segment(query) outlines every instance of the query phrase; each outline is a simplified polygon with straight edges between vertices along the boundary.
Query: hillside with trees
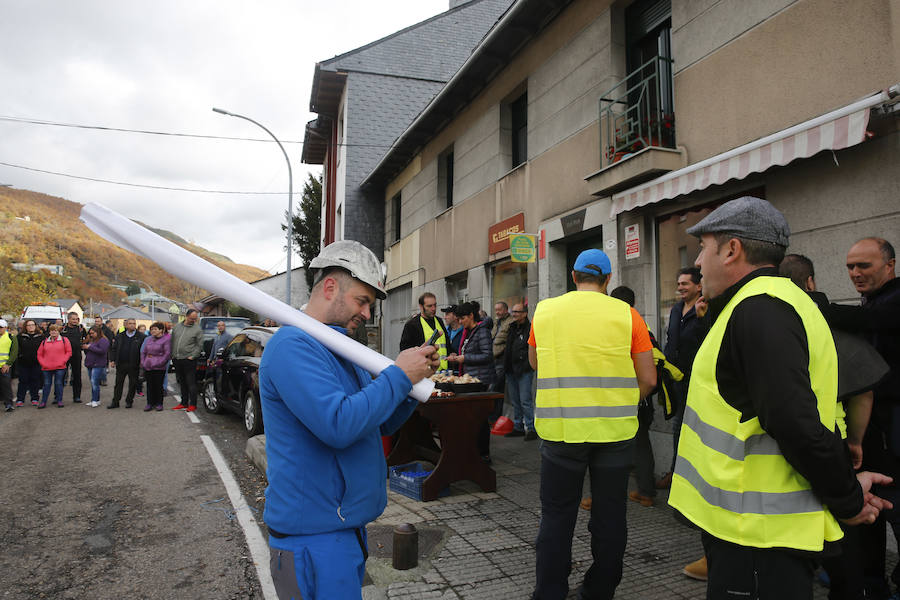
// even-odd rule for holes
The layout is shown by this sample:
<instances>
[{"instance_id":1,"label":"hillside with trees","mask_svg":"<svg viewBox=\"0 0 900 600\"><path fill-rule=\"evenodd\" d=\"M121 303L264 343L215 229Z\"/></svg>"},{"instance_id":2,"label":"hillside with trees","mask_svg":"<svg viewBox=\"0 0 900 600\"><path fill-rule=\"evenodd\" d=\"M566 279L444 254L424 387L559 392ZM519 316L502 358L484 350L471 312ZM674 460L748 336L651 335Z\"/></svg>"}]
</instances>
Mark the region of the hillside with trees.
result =
<instances>
[{"instance_id":1,"label":"hillside with trees","mask_svg":"<svg viewBox=\"0 0 900 600\"><path fill-rule=\"evenodd\" d=\"M76 298L118 304L126 294L109 284L127 286L132 279L139 279L151 285L155 291L174 300L189 303L206 296L208 292L168 274L151 261L118 247L95 234L79 220L82 204L30 191L0 188L0 310L0 314L17 312L25 305L57 297ZM270 275L259 268L234 263L226 257L189 243L175 234L141 224L247 282ZM57 264L64 268L62 277L48 272L31 273L13 270L12 263Z\"/></svg>"}]
</instances>

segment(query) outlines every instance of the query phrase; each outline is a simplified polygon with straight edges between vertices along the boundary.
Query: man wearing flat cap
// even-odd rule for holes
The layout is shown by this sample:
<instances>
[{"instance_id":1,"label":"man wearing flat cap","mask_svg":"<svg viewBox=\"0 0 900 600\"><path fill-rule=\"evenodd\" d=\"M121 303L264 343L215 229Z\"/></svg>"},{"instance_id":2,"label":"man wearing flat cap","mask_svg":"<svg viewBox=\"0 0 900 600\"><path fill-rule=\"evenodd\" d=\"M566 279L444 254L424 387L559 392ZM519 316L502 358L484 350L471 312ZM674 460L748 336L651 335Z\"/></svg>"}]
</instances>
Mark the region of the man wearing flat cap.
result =
<instances>
[{"instance_id":1,"label":"man wearing flat cap","mask_svg":"<svg viewBox=\"0 0 900 600\"><path fill-rule=\"evenodd\" d=\"M625 503L629 471L633 462L639 400L656 386L656 372L648 329L640 315L626 303L606 295L611 274L611 260L601 249L589 249L578 255L571 274L577 290L541 301L536 307L528 343L528 360L537 373L534 427L542 441L540 486L541 518L536 544L536 584L532 600L562 600L569 594L568 579L571 568L571 544L583 487L585 469L590 469L592 500L589 528L593 563L586 572L578 598L611 600L621 579L627 534Z\"/></svg>"},{"instance_id":2,"label":"man wearing flat cap","mask_svg":"<svg viewBox=\"0 0 900 600\"><path fill-rule=\"evenodd\" d=\"M710 330L695 357L669 501L680 513L703 530L703 541L709 565L707 598L811 599L815 562L843 536L837 518L849 524L870 523L891 504L869 493L872 484L890 482L890 477L866 471L855 475L836 428L837 358L829 327L813 301L787 278L779 277L777 269L789 243L790 230L782 214L764 199L744 197L723 204L687 232L700 238L701 249L695 265L701 269L711 322Z\"/></svg>"}]
</instances>

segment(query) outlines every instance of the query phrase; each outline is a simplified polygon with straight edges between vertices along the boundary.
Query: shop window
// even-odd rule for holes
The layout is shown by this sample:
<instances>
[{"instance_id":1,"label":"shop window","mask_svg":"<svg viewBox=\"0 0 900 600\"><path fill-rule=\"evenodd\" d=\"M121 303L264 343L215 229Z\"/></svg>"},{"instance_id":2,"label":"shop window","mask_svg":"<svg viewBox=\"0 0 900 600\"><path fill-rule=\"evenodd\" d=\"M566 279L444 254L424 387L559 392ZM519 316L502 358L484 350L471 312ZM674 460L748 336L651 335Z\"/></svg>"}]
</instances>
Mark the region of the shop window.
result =
<instances>
[{"instance_id":1,"label":"shop window","mask_svg":"<svg viewBox=\"0 0 900 600\"><path fill-rule=\"evenodd\" d=\"M493 305L500 301L506 302L511 310L514 304L521 303L527 307L527 264L522 263L504 262L493 267L492 276L492 303L490 307L481 307L490 314L493 315Z\"/></svg>"},{"instance_id":2,"label":"shop window","mask_svg":"<svg viewBox=\"0 0 900 600\"><path fill-rule=\"evenodd\" d=\"M450 208L453 206L453 188L454 166L454 158L453 147L451 146L438 157L438 196L443 207Z\"/></svg>"},{"instance_id":3,"label":"shop window","mask_svg":"<svg viewBox=\"0 0 900 600\"><path fill-rule=\"evenodd\" d=\"M445 278L445 282L448 302L450 304L459 304L469 300L468 287L468 272L466 271Z\"/></svg>"}]
</instances>

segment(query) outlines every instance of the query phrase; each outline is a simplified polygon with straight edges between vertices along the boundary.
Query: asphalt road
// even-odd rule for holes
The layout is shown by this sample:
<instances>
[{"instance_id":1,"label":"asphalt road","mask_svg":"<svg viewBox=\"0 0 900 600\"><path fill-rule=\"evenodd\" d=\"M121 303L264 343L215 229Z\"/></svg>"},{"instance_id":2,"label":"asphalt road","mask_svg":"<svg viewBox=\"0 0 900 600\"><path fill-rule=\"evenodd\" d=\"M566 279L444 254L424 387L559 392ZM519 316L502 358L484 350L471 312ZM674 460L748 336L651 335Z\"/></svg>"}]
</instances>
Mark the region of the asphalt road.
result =
<instances>
[{"instance_id":1,"label":"asphalt road","mask_svg":"<svg viewBox=\"0 0 900 600\"><path fill-rule=\"evenodd\" d=\"M105 409L112 396L113 370L107 387L101 388L102 407L94 408L72 403L71 387L65 389L63 409L52 405L40 410L30 405L0 415L0 596L4 600L51 598L119 599L124 598L170 599L175 598L244 599L263 598L255 566L224 485L200 436L209 436L225 457L251 510L261 510L264 479L243 455L246 438L237 415L208 415L202 408L193 414L201 421L194 424L184 411L171 411L176 400L167 395L164 412L142 412L144 398L136 397L133 409ZM81 399L90 399L90 387L85 388Z\"/></svg>"}]
</instances>

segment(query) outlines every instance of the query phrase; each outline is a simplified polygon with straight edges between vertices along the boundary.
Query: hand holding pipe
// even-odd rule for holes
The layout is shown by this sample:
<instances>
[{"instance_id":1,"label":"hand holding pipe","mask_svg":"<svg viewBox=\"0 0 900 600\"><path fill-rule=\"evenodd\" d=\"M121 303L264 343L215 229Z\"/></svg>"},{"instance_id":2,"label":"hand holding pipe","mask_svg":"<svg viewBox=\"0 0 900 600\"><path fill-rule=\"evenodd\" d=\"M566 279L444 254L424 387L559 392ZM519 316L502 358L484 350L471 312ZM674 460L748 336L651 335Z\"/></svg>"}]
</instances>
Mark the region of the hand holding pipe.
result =
<instances>
[{"instance_id":1,"label":"hand holding pipe","mask_svg":"<svg viewBox=\"0 0 900 600\"><path fill-rule=\"evenodd\" d=\"M390 359L336 331L315 319L254 287L207 261L115 212L97 203L88 203L82 209L80 219L95 233L122 248L149 259L171 274L278 322L298 327L338 355L352 362L375 376L394 363ZM427 402L434 387L432 380L424 379L413 386L410 396L421 402Z\"/></svg>"}]
</instances>

